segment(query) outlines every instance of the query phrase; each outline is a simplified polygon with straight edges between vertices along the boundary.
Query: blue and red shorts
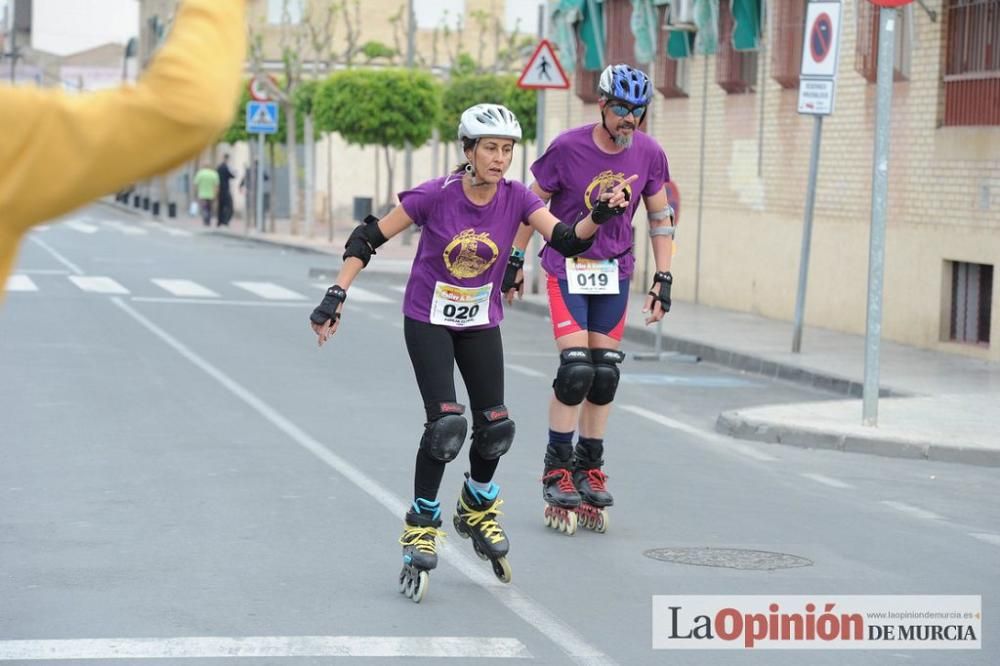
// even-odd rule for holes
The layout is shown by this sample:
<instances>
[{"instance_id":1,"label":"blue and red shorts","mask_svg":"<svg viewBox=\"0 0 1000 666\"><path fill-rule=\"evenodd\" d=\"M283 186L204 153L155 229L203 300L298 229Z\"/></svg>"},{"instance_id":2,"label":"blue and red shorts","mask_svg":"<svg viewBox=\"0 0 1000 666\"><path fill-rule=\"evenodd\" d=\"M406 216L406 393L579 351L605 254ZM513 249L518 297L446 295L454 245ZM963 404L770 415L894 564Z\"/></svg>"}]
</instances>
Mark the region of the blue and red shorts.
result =
<instances>
[{"instance_id":1,"label":"blue and red shorts","mask_svg":"<svg viewBox=\"0 0 1000 666\"><path fill-rule=\"evenodd\" d=\"M551 319L555 339L579 331L587 331L606 335L618 341L622 339L624 328L628 301L629 279L619 280L619 293L594 295L569 293L567 280L548 275L547 284Z\"/></svg>"}]
</instances>

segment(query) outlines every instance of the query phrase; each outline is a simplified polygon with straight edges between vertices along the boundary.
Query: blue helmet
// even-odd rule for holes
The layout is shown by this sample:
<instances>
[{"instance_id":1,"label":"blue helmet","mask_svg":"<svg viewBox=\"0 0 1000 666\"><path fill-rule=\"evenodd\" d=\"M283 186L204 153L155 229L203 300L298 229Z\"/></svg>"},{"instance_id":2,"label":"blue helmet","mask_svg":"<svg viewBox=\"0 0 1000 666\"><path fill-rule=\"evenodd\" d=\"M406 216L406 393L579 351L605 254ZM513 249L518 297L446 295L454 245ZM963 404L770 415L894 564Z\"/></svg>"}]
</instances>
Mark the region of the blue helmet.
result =
<instances>
[{"instance_id":1,"label":"blue helmet","mask_svg":"<svg viewBox=\"0 0 1000 666\"><path fill-rule=\"evenodd\" d=\"M605 97L618 99L630 104L639 105L648 105L652 96L652 86L648 77L645 73L626 64L610 65L602 72L599 82L599 90Z\"/></svg>"}]
</instances>

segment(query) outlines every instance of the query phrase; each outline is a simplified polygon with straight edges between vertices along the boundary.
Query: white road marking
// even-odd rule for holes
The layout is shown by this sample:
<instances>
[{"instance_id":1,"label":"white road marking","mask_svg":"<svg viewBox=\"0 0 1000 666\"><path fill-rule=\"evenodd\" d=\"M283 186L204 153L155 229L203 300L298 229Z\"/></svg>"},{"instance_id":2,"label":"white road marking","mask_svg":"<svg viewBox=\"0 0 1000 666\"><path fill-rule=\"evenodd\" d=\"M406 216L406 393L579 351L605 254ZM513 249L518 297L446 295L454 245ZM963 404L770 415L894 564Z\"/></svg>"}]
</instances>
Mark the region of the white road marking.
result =
<instances>
[{"instance_id":1,"label":"white road marking","mask_svg":"<svg viewBox=\"0 0 1000 666\"><path fill-rule=\"evenodd\" d=\"M722 446L726 449L756 460L764 462L772 462L778 459L745 444L738 443L734 440L712 432L706 431L640 407L632 405L621 405L621 409L625 410L648 419L665 426Z\"/></svg>"},{"instance_id":2,"label":"white road marking","mask_svg":"<svg viewBox=\"0 0 1000 666\"><path fill-rule=\"evenodd\" d=\"M12 274L7 277L5 290L9 292L29 292L38 291L37 285L33 282L29 276L22 274Z\"/></svg>"},{"instance_id":3,"label":"white road marking","mask_svg":"<svg viewBox=\"0 0 1000 666\"><path fill-rule=\"evenodd\" d=\"M236 281L231 283L238 287L254 294L268 300L306 300L305 296L281 286L268 282Z\"/></svg>"},{"instance_id":4,"label":"white road marking","mask_svg":"<svg viewBox=\"0 0 1000 666\"><path fill-rule=\"evenodd\" d=\"M986 533L969 533L969 535L981 541L995 545L1000 546L1000 535L996 534Z\"/></svg>"},{"instance_id":5,"label":"white road marking","mask_svg":"<svg viewBox=\"0 0 1000 666\"><path fill-rule=\"evenodd\" d=\"M373 291L368 290L355 286L351 286L347 292L348 296L347 298L348 302L375 303L394 303L394 301ZM325 292L329 285L324 283L313 283L313 286L323 290Z\"/></svg>"},{"instance_id":6,"label":"white road marking","mask_svg":"<svg viewBox=\"0 0 1000 666\"><path fill-rule=\"evenodd\" d=\"M519 365L506 363L504 368L529 377L542 378L546 378L549 376L536 370Z\"/></svg>"},{"instance_id":7,"label":"white road marking","mask_svg":"<svg viewBox=\"0 0 1000 666\"><path fill-rule=\"evenodd\" d=\"M380 504L397 518L406 512L408 504L345 459L330 450L286 417L120 299L113 297L112 302L179 354L208 375L301 447L321 460ZM616 663L596 647L587 642L584 636L532 599L514 584L504 584L497 580L478 559L454 545L444 542L439 546L440 557L469 579L489 592L500 602L560 648L577 663L592 665L602 664L610 665Z\"/></svg>"},{"instance_id":8,"label":"white road marking","mask_svg":"<svg viewBox=\"0 0 1000 666\"><path fill-rule=\"evenodd\" d=\"M407 636L252 636L248 637L196 637L51 640L20 640L0 641L0 660L161 659L206 658L359 657L502 658L533 658L526 648L518 639L489 637Z\"/></svg>"},{"instance_id":9,"label":"white road marking","mask_svg":"<svg viewBox=\"0 0 1000 666\"><path fill-rule=\"evenodd\" d=\"M902 512L906 513L915 517L928 520L942 520L941 516L932 512L901 502L886 500L882 500L881 504Z\"/></svg>"},{"instance_id":10,"label":"white road marking","mask_svg":"<svg viewBox=\"0 0 1000 666\"><path fill-rule=\"evenodd\" d=\"M150 279L153 283L177 297L194 297L217 298L219 294L193 281L184 279Z\"/></svg>"},{"instance_id":11,"label":"white road marking","mask_svg":"<svg viewBox=\"0 0 1000 666\"><path fill-rule=\"evenodd\" d=\"M157 224L153 223L153 228L172 236L179 237L189 237L194 236L192 232L185 229L177 228L162 224Z\"/></svg>"},{"instance_id":12,"label":"white road marking","mask_svg":"<svg viewBox=\"0 0 1000 666\"><path fill-rule=\"evenodd\" d=\"M81 269L58 252L47 243L36 237L30 237L30 241L42 248L54 257L58 261L69 269L69 271L77 275L83 275L84 273Z\"/></svg>"},{"instance_id":13,"label":"white road marking","mask_svg":"<svg viewBox=\"0 0 1000 666\"><path fill-rule=\"evenodd\" d=\"M827 486L840 489L845 489L852 488L851 485L831 477L816 473L801 473L802 476Z\"/></svg>"},{"instance_id":14,"label":"white road marking","mask_svg":"<svg viewBox=\"0 0 1000 666\"><path fill-rule=\"evenodd\" d=\"M78 220L72 220L63 223L65 226L75 231L86 234L95 234L99 229L97 226Z\"/></svg>"},{"instance_id":15,"label":"white road marking","mask_svg":"<svg viewBox=\"0 0 1000 666\"><path fill-rule=\"evenodd\" d=\"M148 235L148 231L145 229L131 225L118 221L103 221L102 225L128 235Z\"/></svg>"},{"instance_id":16,"label":"white road marking","mask_svg":"<svg viewBox=\"0 0 1000 666\"><path fill-rule=\"evenodd\" d=\"M83 291L95 293L114 294L128 294L130 291L111 278L103 276L82 276L72 275L68 278Z\"/></svg>"},{"instance_id":17,"label":"white road marking","mask_svg":"<svg viewBox=\"0 0 1000 666\"><path fill-rule=\"evenodd\" d=\"M263 307L288 307L303 308L303 303L296 301L225 300L221 299L193 298L157 297L133 297L129 300L136 302L174 304L219 305L232 306Z\"/></svg>"},{"instance_id":18,"label":"white road marking","mask_svg":"<svg viewBox=\"0 0 1000 666\"><path fill-rule=\"evenodd\" d=\"M406 289L406 285L405 284L403 285L396 285L389 287L394 291L396 291L400 293L405 293Z\"/></svg>"}]
</instances>

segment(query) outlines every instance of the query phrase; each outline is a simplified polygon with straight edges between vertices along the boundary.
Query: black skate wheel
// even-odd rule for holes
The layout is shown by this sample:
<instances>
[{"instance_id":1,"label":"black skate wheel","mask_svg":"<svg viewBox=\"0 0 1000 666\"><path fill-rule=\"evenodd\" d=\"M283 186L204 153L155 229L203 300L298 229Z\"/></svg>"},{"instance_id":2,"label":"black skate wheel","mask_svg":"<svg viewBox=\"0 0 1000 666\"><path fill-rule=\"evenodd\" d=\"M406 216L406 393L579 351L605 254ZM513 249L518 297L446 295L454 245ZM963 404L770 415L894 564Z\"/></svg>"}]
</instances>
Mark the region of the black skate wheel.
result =
<instances>
[{"instance_id":1,"label":"black skate wheel","mask_svg":"<svg viewBox=\"0 0 1000 666\"><path fill-rule=\"evenodd\" d=\"M399 591L401 594L405 594L407 585L408 576L405 568L399 573L399 582L398 580Z\"/></svg>"},{"instance_id":2,"label":"black skate wheel","mask_svg":"<svg viewBox=\"0 0 1000 666\"><path fill-rule=\"evenodd\" d=\"M480 559L484 561L489 559L486 553L482 549L479 545L479 542L473 541L474 550L477 555Z\"/></svg>"}]
</instances>

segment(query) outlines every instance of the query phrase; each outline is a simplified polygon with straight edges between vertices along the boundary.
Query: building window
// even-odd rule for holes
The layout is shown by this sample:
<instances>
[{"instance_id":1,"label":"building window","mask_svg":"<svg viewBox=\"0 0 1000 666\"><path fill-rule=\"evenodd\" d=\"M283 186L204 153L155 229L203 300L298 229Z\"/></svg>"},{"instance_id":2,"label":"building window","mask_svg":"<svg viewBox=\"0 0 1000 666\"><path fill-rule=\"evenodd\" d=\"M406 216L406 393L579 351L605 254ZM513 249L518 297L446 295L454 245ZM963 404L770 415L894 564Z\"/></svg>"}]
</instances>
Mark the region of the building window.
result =
<instances>
[{"instance_id":1,"label":"building window","mask_svg":"<svg viewBox=\"0 0 1000 666\"><path fill-rule=\"evenodd\" d=\"M799 77L801 66L804 27L808 0L772 0L769 11L772 18L771 43L771 77L784 88L797 88L799 84Z\"/></svg>"},{"instance_id":2,"label":"building window","mask_svg":"<svg viewBox=\"0 0 1000 666\"><path fill-rule=\"evenodd\" d=\"M880 9L866 0L859 0L857 7L855 70L873 84L877 79L877 69L880 15ZM910 72L911 42L910 38L912 15L912 5L896 11L894 61L893 81L908 80Z\"/></svg>"},{"instance_id":3,"label":"building window","mask_svg":"<svg viewBox=\"0 0 1000 666\"><path fill-rule=\"evenodd\" d=\"M666 98L677 98L688 97L688 58L693 52L694 33L684 30L671 30L667 23L668 8L665 5L658 7L657 19L660 27L659 36L660 45L655 59L654 74L654 87Z\"/></svg>"},{"instance_id":4,"label":"building window","mask_svg":"<svg viewBox=\"0 0 1000 666\"><path fill-rule=\"evenodd\" d=\"M1000 0L949 0L947 6L947 35L944 82L945 88L945 125L1000 125Z\"/></svg>"},{"instance_id":5,"label":"building window","mask_svg":"<svg viewBox=\"0 0 1000 666\"><path fill-rule=\"evenodd\" d=\"M753 92L757 77L757 51L737 51L733 45L733 32L735 26L729 2L724 1L719 3L719 16L718 47L716 63L716 83L730 94Z\"/></svg>"},{"instance_id":6,"label":"building window","mask_svg":"<svg viewBox=\"0 0 1000 666\"><path fill-rule=\"evenodd\" d=\"M993 265L962 262L946 262L950 264L951 286L951 296L949 340L958 342L985 345L989 346L992 296L993 272Z\"/></svg>"},{"instance_id":7,"label":"building window","mask_svg":"<svg viewBox=\"0 0 1000 666\"><path fill-rule=\"evenodd\" d=\"M292 24L301 22L303 13L303 4L304 0L267 0L267 19L268 23L277 25L285 22L294 23ZM284 17L287 11L287 19Z\"/></svg>"},{"instance_id":8,"label":"building window","mask_svg":"<svg viewBox=\"0 0 1000 666\"><path fill-rule=\"evenodd\" d=\"M633 9L631 0L604 0L603 4L604 12L605 38L605 63L610 64L627 64L633 67L639 68L639 64L635 59L635 50L634 37L630 23Z\"/></svg>"}]
</instances>

